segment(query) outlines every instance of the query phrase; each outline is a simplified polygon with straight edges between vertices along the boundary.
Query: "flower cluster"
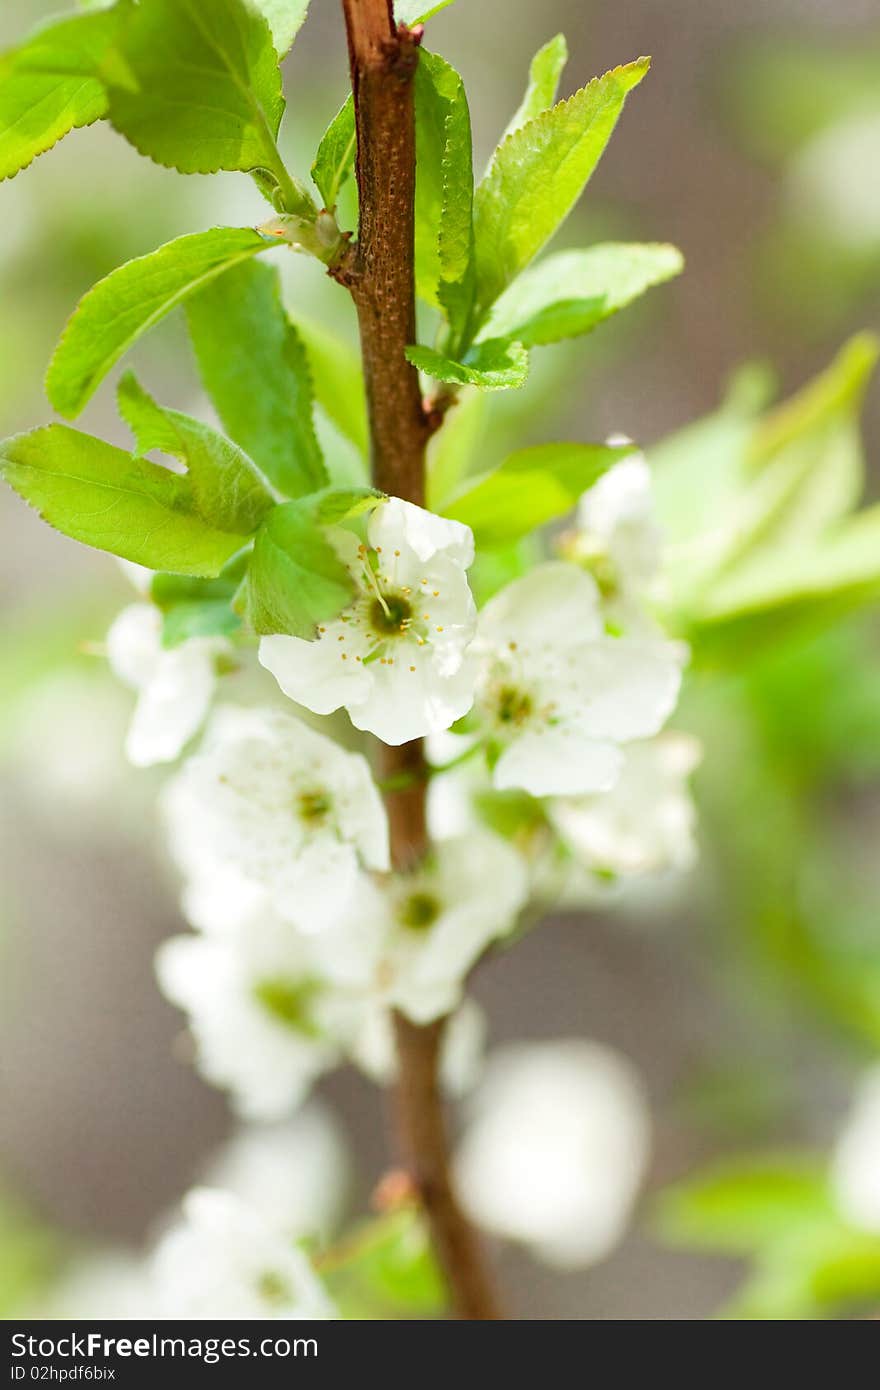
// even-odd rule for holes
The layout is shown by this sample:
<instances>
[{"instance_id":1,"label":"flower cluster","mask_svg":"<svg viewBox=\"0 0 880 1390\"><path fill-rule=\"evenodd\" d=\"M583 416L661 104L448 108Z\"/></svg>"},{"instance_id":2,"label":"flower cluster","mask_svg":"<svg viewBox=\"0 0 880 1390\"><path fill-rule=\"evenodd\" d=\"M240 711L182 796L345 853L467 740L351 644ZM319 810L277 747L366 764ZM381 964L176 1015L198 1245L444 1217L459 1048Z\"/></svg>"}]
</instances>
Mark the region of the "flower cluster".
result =
<instances>
[{"instance_id":1,"label":"flower cluster","mask_svg":"<svg viewBox=\"0 0 880 1390\"><path fill-rule=\"evenodd\" d=\"M393 497L376 505L362 533L339 523L326 531L353 584L353 601L311 641L284 635L262 637L258 659L300 711L222 704L164 793L170 850L184 881L182 908L195 933L164 943L156 966L164 993L187 1013L202 1074L229 1091L239 1112L252 1118L282 1117L301 1102L318 1076L347 1058L383 1081L393 1072L392 1011L422 1024L451 1014L443 1071L453 1088L472 1078L484 1027L475 1005L463 999L465 977L488 947L511 932L529 899L589 901L612 880L688 867L693 855L693 815L685 781L698 756L693 741L661 730L677 701L684 653L665 636L647 609L659 566L660 546L645 463L630 455L607 472L580 502L576 534L563 539L562 554L513 579L477 610L466 575L475 553L470 529ZM222 667L247 658L226 636L196 637L166 648L158 610L145 599L124 610L109 633L108 652L115 671L139 692L127 750L137 764L174 759L204 723ZM384 801L364 754L317 729L314 718L345 708L354 727L395 745L424 735L445 742L454 770L433 766L429 799L432 845L423 861L404 872L392 872Z\"/></svg>"}]
</instances>

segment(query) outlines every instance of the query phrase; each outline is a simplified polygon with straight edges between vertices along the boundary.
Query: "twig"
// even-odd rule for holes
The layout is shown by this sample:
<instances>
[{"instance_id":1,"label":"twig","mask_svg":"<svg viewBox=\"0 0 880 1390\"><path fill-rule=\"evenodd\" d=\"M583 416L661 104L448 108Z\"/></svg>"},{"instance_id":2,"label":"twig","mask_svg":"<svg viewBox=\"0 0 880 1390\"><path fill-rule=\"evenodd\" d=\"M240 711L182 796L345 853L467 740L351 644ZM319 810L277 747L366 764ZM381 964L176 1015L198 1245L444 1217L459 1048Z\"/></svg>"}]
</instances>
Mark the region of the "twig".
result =
<instances>
[{"instance_id":1,"label":"twig","mask_svg":"<svg viewBox=\"0 0 880 1390\"><path fill-rule=\"evenodd\" d=\"M417 371L406 361L405 348L415 342L414 237L415 173L414 79L422 30L394 24L391 0L342 0L347 32L357 132L357 173L360 213L358 240L331 273L350 288L357 309L368 403L373 479L381 490L423 506L425 494L425 448L437 421L423 407ZM435 1250L447 1280L455 1313L466 1319L491 1319L498 1315L477 1238L458 1205L451 1186L448 1145L437 1073L444 1021L421 1026L395 1014L395 1030L399 1062L397 1116L403 1150L430 1225ZM425 806L427 768L421 740L395 748L382 745L381 754L394 867L408 869L423 857L428 847Z\"/></svg>"}]
</instances>

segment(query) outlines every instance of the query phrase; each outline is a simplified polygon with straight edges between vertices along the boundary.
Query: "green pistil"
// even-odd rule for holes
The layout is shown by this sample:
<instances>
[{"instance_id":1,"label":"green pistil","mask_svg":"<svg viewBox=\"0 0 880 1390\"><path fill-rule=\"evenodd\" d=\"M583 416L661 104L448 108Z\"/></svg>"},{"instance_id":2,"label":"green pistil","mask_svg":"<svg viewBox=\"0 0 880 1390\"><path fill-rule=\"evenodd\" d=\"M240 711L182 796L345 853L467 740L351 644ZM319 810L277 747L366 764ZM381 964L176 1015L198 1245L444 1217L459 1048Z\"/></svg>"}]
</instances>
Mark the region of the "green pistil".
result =
<instances>
[{"instance_id":1,"label":"green pistil","mask_svg":"<svg viewBox=\"0 0 880 1390\"><path fill-rule=\"evenodd\" d=\"M533 713L533 702L530 695L512 686L503 686L498 693L496 711L498 722L505 725L522 725Z\"/></svg>"},{"instance_id":2,"label":"green pistil","mask_svg":"<svg viewBox=\"0 0 880 1390\"><path fill-rule=\"evenodd\" d=\"M311 980L294 981L281 977L265 979L257 983L254 989L255 998L274 1018L292 1030L309 1037L319 1037L319 1031L311 1017L310 1009L321 987L318 982Z\"/></svg>"},{"instance_id":3,"label":"green pistil","mask_svg":"<svg viewBox=\"0 0 880 1390\"><path fill-rule=\"evenodd\" d=\"M267 1302L274 1305L280 1305L290 1300L291 1296L290 1286L283 1276L274 1270L267 1270L259 1276L257 1287L260 1297Z\"/></svg>"},{"instance_id":4,"label":"green pistil","mask_svg":"<svg viewBox=\"0 0 880 1390\"><path fill-rule=\"evenodd\" d=\"M305 822L312 825L322 822L329 814L332 808L332 802L328 794L322 789L300 792L297 797L297 810L300 818Z\"/></svg>"},{"instance_id":5,"label":"green pistil","mask_svg":"<svg viewBox=\"0 0 880 1390\"><path fill-rule=\"evenodd\" d=\"M403 926L413 930L425 930L435 922L441 911L441 904L435 896L425 891L415 891L401 903L399 911L399 918Z\"/></svg>"},{"instance_id":6,"label":"green pistil","mask_svg":"<svg viewBox=\"0 0 880 1390\"><path fill-rule=\"evenodd\" d=\"M405 632L412 618L412 606L406 598L398 594L391 594L373 599L369 611L369 620L374 631L383 637L398 636Z\"/></svg>"}]
</instances>

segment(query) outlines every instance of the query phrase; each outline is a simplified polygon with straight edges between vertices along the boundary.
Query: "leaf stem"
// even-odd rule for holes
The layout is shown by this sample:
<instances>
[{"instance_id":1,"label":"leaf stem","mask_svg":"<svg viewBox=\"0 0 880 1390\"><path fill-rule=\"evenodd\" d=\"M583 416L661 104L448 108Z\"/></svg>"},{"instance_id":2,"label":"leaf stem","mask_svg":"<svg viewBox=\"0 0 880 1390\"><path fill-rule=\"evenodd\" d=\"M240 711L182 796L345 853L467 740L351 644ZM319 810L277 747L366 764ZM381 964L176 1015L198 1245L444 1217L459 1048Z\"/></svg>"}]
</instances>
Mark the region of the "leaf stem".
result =
<instances>
[{"instance_id":1,"label":"leaf stem","mask_svg":"<svg viewBox=\"0 0 880 1390\"><path fill-rule=\"evenodd\" d=\"M355 116L360 219L358 240L329 272L352 292L358 315L368 405L373 478L377 489L423 506L425 502L425 446L436 424L424 410L417 371L406 361L405 349L416 341L414 269L415 149L414 75L418 61L421 30L395 26L391 0L342 0L348 43ZM489 1320L498 1314L477 1238L459 1207L452 1188L447 1135L437 1074L445 1020L421 1026L396 1013L394 1023L399 1065L396 1111L401 1145L425 1211L457 1317ZM422 859L429 848L426 821L426 761L421 740L395 747L379 746L394 866L403 871Z\"/></svg>"}]
</instances>

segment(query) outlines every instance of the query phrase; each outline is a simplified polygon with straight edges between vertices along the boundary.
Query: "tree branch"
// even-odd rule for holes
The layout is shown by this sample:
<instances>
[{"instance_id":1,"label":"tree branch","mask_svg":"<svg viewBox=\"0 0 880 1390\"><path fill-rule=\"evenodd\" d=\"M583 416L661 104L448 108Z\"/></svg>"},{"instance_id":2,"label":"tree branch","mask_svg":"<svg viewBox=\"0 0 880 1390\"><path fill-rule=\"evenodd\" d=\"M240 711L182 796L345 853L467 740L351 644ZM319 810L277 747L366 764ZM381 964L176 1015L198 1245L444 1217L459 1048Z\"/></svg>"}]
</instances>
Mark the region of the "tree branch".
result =
<instances>
[{"instance_id":1,"label":"tree branch","mask_svg":"<svg viewBox=\"0 0 880 1390\"><path fill-rule=\"evenodd\" d=\"M381 490L423 506L425 502L425 446L437 422L423 407L417 371L406 361L405 348L416 341L414 270L415 142L414 84L421 30L395 27L391 0L342 0L347 32L357 135L357 177L360 208L358 242L332 274L351 289L358 315L369 415L373 479ZM397 1110L402 1147L426 1213L438 1259L445 1274L456 1314L467 1319L489 1319L498 1316L479 1245L455 1198L450 1180L448 1144L437 1073L444 1021L420 1027L398 1013L394 1021L400 1071ZM397 747L381 746L382 774L392 789L385 792L394 867L407 870L427 852L425 756L420 740Z\"/></svg>"}]
</instances>

